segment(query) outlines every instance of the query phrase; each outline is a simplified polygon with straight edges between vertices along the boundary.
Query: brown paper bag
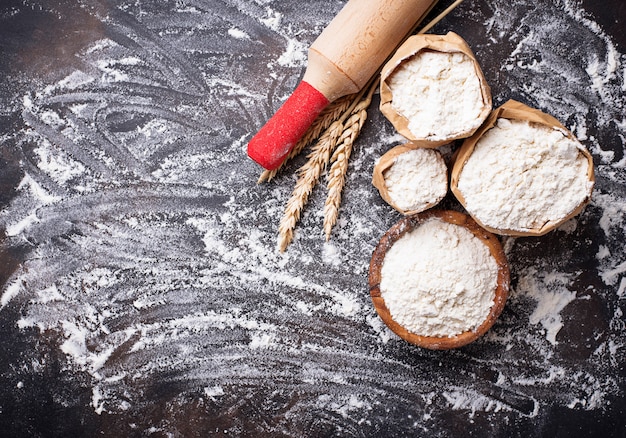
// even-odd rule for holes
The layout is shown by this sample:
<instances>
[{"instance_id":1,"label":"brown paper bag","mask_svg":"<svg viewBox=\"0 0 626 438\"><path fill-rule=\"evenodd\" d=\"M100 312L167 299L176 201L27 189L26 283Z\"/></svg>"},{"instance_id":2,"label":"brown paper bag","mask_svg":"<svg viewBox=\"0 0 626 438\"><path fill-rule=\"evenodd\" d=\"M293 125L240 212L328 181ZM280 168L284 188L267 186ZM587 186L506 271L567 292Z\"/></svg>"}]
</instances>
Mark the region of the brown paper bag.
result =
<instances>
[{"instance_id":1,"label":"brown paper bag","mask_svg":"<svg viewBox=\"0 0 626 438\"><path fill-rule=\"evenodd\" d=\"M492 109L492 101L491 92L483 73L471 49L461 37L453 32L449 32L445 35L419 34L408 38L397 50L393 56L383 67L381 74L380 97L381 95L380 109L387 119L391 122L398 132L414 143L419 147L433 148L449 143L454 140L471 136L477 128L472 128L453 137L441 140L430 140L426 138L416 138L408 128L409 122L405 117L397 112L392 106L393 96L386 79L393 73L395 69L421 51L427 50L451 53L460 51L472 60L481 86L484 108L480 115L480 119L484 120Z\"/></svg>"},{"instance_id":2,"label":"brown paper bag","mask_svg":"<svg viewBox=\"0 0 626 438\"><path fill-rule=\"evenodd\" d=\"M509 100L491 113L482 126L469 138L464 141L456 156L452 167L450 187L452 192L462 205L466 208L466 202L458 187L459 178L463 168L481 137L490 129L494 127L499 118L528 121L552 128L558 128L569 138L578 142L575 136L560 123L557 119L552 116L513 100ZM539 236L547 233L578 214L592 198L587 197L581 204L565 217L545 223L541 228L525 231L494 228L486 225L473 215L471 216L488 231L501 235L522 236ZM581 148L580 151L589 162L587 176L591 183L595 182L593 163L593 158L586 148Z\"/></svg>"},{"instance_id":3,"label":"brown paper bag","mask_svg":"<svg viewBox=\"0 0 626 438\"><path fill-rule=\"evenodd\" d=\"M388 191L384 175L386 171L394 165L397 157L409 151L416 149L415 145L409 142L408 143L396 146L388 151L379 159L374 168L373 172L372 183L378 190L382 198L392 207L399 212L405 215L409 215L422 212L434 206L439 203L441 199L430 200L425 207L417 210L404 210L394 202ZM439 156L445 168L445 163L440 154Z\"/></svg>"}]
</instances>

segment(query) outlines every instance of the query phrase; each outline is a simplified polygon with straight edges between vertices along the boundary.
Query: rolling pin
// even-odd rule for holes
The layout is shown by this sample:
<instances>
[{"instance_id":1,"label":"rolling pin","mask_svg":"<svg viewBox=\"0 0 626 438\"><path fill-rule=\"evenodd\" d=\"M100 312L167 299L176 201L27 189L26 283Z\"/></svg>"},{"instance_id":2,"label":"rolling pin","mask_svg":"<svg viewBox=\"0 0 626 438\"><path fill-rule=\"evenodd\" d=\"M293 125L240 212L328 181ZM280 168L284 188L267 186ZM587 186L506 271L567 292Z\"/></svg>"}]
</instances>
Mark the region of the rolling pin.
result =
<instances>
[{"instance_id":1,"label":"rolling pin","mask_svg":"<svg viewBox=\"0 0 626 438\"><path fill-rule=\"evenodd\" d=\"M251 140L248 144L248 156L268 170L276 169L326 106L340 97L360 91L389 56L436 0L349 0L309 48L307 66L304 76L292 94Z\"/></svg>"}]
</instances>

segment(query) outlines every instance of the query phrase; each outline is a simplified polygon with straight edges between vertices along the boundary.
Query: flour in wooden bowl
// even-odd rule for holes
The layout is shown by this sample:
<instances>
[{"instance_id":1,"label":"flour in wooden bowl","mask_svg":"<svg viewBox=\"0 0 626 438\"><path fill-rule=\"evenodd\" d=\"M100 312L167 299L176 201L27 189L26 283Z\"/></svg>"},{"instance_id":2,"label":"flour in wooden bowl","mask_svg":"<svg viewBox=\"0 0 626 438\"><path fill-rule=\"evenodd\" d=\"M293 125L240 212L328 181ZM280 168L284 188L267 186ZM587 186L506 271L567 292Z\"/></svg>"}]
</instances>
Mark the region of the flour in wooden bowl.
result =
<instances>
[{"instance_id":1,"label":"flour in wooden bowl","mask_svg":"<svg viewBox=\"0 0 626 438\"><path fill-rule=\"evenodd\" d=\"M508 269L505 257L498 241L494 236L481 228L467 215L459 212L431 210L423 214L407 217L391 228L381 240L372 258L369 278L372 298L379 315L392 330L408 341L427 348L440 349L462 346L476 339L488 330L502 310L508 290Z\"/></svg>"}]
</instances>

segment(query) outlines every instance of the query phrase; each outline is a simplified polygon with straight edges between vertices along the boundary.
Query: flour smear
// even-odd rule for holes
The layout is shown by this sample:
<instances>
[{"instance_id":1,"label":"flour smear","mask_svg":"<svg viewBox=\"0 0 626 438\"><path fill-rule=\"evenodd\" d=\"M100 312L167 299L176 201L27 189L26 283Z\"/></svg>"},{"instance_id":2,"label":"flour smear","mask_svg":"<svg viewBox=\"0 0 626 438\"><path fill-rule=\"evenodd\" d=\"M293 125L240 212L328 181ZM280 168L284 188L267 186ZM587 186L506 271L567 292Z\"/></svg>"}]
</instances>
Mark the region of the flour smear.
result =
<instances>
[{"instance_id":1,"label":"flour smear","mask_svg":"<svg viewBox=\"0 0 626 438\"><path fill-rule=\"evenodd\" d=\"M484 69L495 99L514 97L558 117L590 149L598 166L593 201L582 214L549 235L538 239L504 239L511 266L513 291L500 320L484 338L462 350L438 354L414 348L397 338L377 318L367 291L368 260L380 236L399 218L370 184L373 163L388 147L394 132L374 107L352 160L339 221L330 242L324 243L320 218L325 195L316 188L287 253L276 252L276 228L294 182L294 166L270 184L255 186L259 168L244 155L247 140L293 90L302 71L307 46L339 8L339 3L228 1L171 2L169 14L138 2L125 2L107 12L85 8L107 31L76 53L72 69L49 84L34 80L13 105L24 126L3 136L19 157L20 175L13 198L1 209L2 248L23 251L23 258L1 287L0 316L17 330L47 338L13 367L20 391L30 391L21 373L41 373L51 350L63 358L62 368L89 389L93 413L135 417L134 427L145 433L173 433L184 425L186 411L229 434L246 430L295 436L302 431L353 436L379 431L390 423L398 434L432 434L450 427L450 417L472 428L502 424L541 424L555 406L574 413L604 410L614 398L625 396L619 372L625 361L624 321L626 257L623 243L626 215L624 54L576 1L535 2L510 0L463 3L436 31L453 30L468 40L480 60L493 55L496 68ZM464 23L480 26L487 34L480 44L465 33ZM159 399L169 403L160 416L143 416ZM61 391L55 398L70 407L76 401Z\"/></svg>"}]
</instances>

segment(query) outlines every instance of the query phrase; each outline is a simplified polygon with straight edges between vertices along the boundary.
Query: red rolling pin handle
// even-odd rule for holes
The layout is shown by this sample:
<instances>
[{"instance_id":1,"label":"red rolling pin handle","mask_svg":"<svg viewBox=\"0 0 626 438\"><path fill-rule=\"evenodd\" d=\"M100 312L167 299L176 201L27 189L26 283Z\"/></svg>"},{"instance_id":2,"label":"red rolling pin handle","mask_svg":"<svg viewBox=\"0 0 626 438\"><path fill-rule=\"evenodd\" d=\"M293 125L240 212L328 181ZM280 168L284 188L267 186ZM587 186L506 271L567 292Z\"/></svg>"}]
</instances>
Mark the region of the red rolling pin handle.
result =
<instances>
[{"instance_id":1,"label":"red rolling pin handle","mask_svg":"<svg viewBox=\"0 0 626 438\"><path fill-rule=\"evenodd\" d=\"M274 115L248 143L248 153L249 157L268 170L273 170L279 167L298 141L306 132L316 118L329 103L328 99L318 90L303 80Z\"/></svg>"},{"instance_id":2,"label":"red rolling pin handle","mask_svg":"<svg viewBox=\"0 0 626 438\"><path fill-rule=\"evenodd\" d=\"M310 47L308 54L308 65L302 80L292 95L279 110L248 144L248 156L268 170L274 170L280 165L322 110L331 102L342 96L357 92L362 89L380 66L412 28L417 21L436 0L349 0Z\"/></svg>"}]
</instances>

